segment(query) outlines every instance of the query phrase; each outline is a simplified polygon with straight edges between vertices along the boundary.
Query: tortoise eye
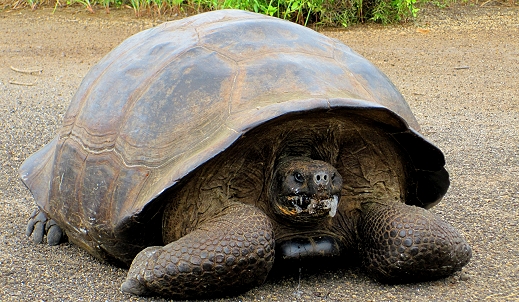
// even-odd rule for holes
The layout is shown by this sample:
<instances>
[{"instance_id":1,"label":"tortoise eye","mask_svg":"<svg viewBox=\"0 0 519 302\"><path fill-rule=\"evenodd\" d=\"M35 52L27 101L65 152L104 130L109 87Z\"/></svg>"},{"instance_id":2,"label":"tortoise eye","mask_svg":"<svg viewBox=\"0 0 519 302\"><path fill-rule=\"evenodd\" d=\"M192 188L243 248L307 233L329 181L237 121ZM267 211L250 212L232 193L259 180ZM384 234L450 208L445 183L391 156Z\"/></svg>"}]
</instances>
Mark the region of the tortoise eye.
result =
<instances>
[{"instance_id":1,"label":"tortoise eye","mask_svg":"<svg viewBox=\"0 0 519 302\"><path fill-rule=\"evenodd\" d=\"M297 172L296 171L293 175L296 182L303 183L304 181L304 177L301 173Z\"/></svg>"}]
</instances>

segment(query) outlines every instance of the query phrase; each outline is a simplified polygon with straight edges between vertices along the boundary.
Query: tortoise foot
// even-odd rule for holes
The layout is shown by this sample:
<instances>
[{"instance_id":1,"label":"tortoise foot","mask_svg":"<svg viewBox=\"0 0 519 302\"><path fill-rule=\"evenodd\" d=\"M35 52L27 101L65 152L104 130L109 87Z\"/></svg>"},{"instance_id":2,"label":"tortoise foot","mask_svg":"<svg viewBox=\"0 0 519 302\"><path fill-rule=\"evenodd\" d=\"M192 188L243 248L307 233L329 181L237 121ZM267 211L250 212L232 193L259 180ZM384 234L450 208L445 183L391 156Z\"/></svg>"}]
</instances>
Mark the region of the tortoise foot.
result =
<instances>
[{"instance_id":1,"label":"tortoise foot","mask_svg":"<svg viewBox=\"0 0 519 302\"><path fill-rule=\"evenodd\" d=\"M151 293L152 292L149 292L144 284L140 282L136 279L127 279L121 286L121 291L125 293L133 294L134 295L145 296Z\"/></svg>"},{"instance_id":2,"label":"tortoise foot","mask_svg":"<svg viewBox=\"0 0 519 302\"><path fill-rule=\"evenodd\" d=\"M31 237L34 243L44 243L45 237L46 237L47 244L52 246L60 244L64 239L64 234L60 227L56 223L53 219L48 218L46 214L38 207L31 215L27 225L26 232L26 236Z\"/></svg>"},{"instance_id":3,"label":"tortoise foot","mask_svg":"<svg viewBox=\"0 0 519 302\"><path fill-rule=\"evenodd\" d=\"M274 258L274 241L272 227L267 216L257 208L241 204L237 204L226 208L222 214L183 237L163 247L149 247L140 252L133 261L126 280L121 287L122 292L140 295L161 295L179 299L201 298L209 296L230 295L245 291L254 286L263 283L272 266Z\"/></svg>"},{"instance_id":4,"label":"tortoise foot","mask_svg":"<svg viewBox=\"0 0 519 302\"><path fill-rule=\"evenodd\" d=\"M145 249L140 252L136 257L132 263L131 269L125 282L121 286L121 291L125 293L142 296L152 295L153 291L146 287L146 282L139 276L138 272L146 271L147 260L152 258L155 253L163 247L157 246L153 246Z\"/></svg>"},{"instance_id":5,"label":"tortoise foot","mask_svg":"<svg viewBox=\"0 0 519 302\"><path fill-rule=\"evenodd\" d=\"M363 214L359 231L361 243L359 248L363 257L363 262L369 273L381 282L392 283L415 282L419 281L432 280L448 276L459 270L468 263L471 257L471 248L457 230L434 214L425 209L398 203L386 205L375 202L363 204Z\"/></svg>"}]
</instances>

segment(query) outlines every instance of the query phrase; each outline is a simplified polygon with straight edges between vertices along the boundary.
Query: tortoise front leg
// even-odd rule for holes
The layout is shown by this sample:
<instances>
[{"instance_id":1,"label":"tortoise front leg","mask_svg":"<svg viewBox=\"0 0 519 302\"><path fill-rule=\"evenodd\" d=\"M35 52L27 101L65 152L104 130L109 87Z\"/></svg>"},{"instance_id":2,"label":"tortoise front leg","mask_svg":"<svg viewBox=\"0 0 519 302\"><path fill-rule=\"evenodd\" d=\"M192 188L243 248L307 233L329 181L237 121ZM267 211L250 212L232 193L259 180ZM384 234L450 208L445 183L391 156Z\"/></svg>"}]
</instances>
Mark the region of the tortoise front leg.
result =
<instances>
[{"instance_id":1,"label":"tortoise front leg","mask_svg":"<svg viewBox=\"0 0 519 302\"><path fill-rule=\"evenodd\" d=\"M370 274L380 281L389 283L406 282L412 282L436 279L447 276L461 269L471 259L471 248L456 229L429 211L421 208L400 203L387 203L371 201L362 203L362 215L358 231L360 238L359 252L363 257L363 263Z\"/></svg>"},{"instance_id":2,"label":"tortoise front leg","mask_svg":"<svg viewBox=\"0 0 519 302\"><path fill-rule=\"evenodd\" d=\"M274 259L274 240L272 226L267 216L260 210L252 206L235 203L224 209L220 215L201 225L195 230L183 237L163 247L149 247L140 252L133 261L126 280L122 286L121 291L138 295L166 295L170 297L183 299L236 293L241 292L264 282L272 266Z\"/></svg>"}]
</instances>

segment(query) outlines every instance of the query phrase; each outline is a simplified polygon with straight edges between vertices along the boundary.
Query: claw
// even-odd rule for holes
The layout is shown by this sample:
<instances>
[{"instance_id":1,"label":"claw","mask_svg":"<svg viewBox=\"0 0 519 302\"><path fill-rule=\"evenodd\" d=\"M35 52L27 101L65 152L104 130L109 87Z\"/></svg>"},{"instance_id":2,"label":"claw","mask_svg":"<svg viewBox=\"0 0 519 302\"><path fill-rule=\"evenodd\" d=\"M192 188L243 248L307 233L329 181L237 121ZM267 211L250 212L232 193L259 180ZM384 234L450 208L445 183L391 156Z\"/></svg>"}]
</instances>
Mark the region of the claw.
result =
<instances>
[{"instance_id":1,"label":"claw","mask_svg":"<svg viewBox=\"0 0 519 302\"><path fill-rule=\"evenodd\" d=\"M57 245L62 241L63 236L63 232L59 226L57 225L55 221L51 219L47 221L45 229L46 230L47 238L47 243L52 246Z\"/></svg>"},{"instance_id":2,"label":"claw","mask_svg":"<svg viewBox=\"0 0 519 302\"><path fill-rule=\"evenodd\" d=\"M39 209L35 209L37 210L34 210L29 219L26 230L26 233L25 233L27 237L30 237L33 232L35 226L36 220L34 219L39 212Z\"/></svg>"},{"instance_id":3,"label":"claw","mask_svg":"<svg viewBox=\"0 0 519 302\"><path fill-rule=\"evenodd\" d=\"M36 209L31 215L27 225L26 232L26 236L31 237L34 243L43 243L46 234L47 240L48 245L57 245L61 242L64 237L63 231L61 229L54 220L48 218L46 214L40 209Z\"/></svg>"},{"instance_id":4,"label":"claw","mask_svg":"<svg viewBox=\"0 0 519 302\"><path fill-rule=\"evenodd\" d=\"M40 221L35 221L34 228L32 232L32 234L30 234L34 243L43 243L44 234L45 234L44 228L44 224Z\"/></svg>"}]
</instances>

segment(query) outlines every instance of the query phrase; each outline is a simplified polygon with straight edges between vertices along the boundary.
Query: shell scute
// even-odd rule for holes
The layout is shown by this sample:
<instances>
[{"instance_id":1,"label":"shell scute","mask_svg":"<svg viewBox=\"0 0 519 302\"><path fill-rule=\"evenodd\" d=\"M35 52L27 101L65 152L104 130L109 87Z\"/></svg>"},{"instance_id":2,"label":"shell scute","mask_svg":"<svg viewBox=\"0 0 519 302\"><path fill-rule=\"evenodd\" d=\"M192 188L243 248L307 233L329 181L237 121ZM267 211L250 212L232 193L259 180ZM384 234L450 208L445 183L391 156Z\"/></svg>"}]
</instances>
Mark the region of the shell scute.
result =
<instances>
[{"instance_id":1,"label":"shell scute","mask_svg":"<svg viewBox=\"0 0 519 302\"><path fill-rule=\"evenodd\" d=\"M117 150L123 150L123 155L128 165L139 164L156 167L177 156L188 151L202 139L211 136L227 119L229 109L227 104L230 95L234 70L227 60L216 53L202 48L196 47L185 52L177 58L183 63L171 62L148 86L145 93L136 102L121 129L120 135L116 142Z\"/></svg>"},{"instance_id":2,"label":"shell scute","mask_svg":"<svg viewBox=\"0 0 519 302\"><path fill-rule=\"evenodd\" d=\"M196 45L198 38L195 31L193 29L176 32L151 30L139 33L131 37L104 58L88 73L74 97L64 119L63 128L58 132L62 138L71 135L81 138L89 148L100 150L113 148L120 133L120 128L125 125L125 120L134 115L133 110L137 103L147 92L151 82L160 77L165 69L176 62L178 56ZM171 41L183 41L183 43L171 43Z\"/></svg>"}]
</instances>

